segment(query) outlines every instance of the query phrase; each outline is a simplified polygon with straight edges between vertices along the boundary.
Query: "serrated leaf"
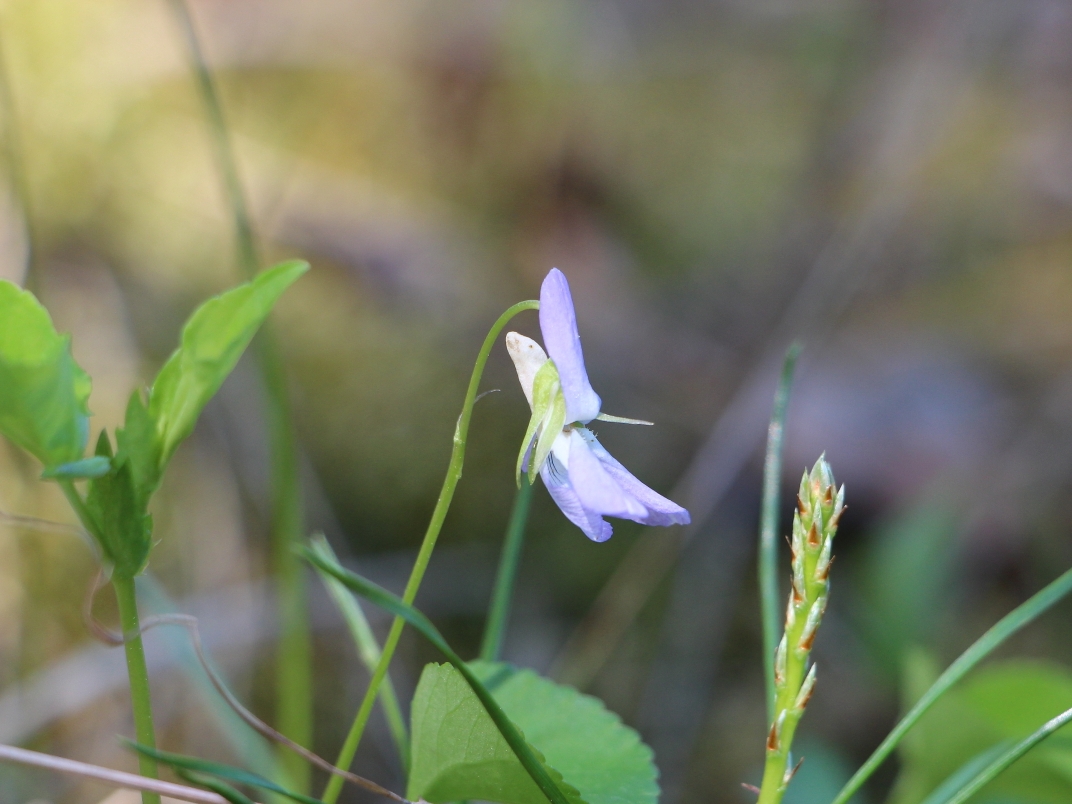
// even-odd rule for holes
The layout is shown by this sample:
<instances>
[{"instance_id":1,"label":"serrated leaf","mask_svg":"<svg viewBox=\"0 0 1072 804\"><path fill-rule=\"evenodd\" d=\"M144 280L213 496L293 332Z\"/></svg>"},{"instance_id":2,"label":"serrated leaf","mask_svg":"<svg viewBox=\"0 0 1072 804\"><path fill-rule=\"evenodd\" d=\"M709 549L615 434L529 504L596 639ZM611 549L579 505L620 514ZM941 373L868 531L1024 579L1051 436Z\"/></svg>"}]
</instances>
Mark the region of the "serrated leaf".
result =
<instances>
[{"instance_id":1,"label":"serrated leaf","mask_svg":"<svg viewBox=\"0 0 1072 804\"><path fill-rule=\"evenodd\" d=\"M291 260L264 271L251 281L208 300L194 312L184 327L180 345L160 371L151 390L148 413L154 423L159 449L158 466L161 471L177 447L192 431L203 408L223 383L282 293L298 278L308 270L308 263Z\"/></svg>"},{"instance_id":2,"label":"serrated leaf","mask_svg":"<svg viewBox=\"0 0 1072 804\"><path fill-rule=\"evenodd\" d=\"M71 354L69 337L57 333L47 312L32 294L5 280L0 280L0 432L35 456L47 467L73 462L82 458L88 436L88 399L91 388L90 378L76 363Z\"/></svg>"},{"instance_id":3,"label":"serrated leaf","mask_svg":"<svg viewBox=\"0 0 1072 804\"><path fill-rule=\"evenodd\" d=\"M549 681L528 670L518 670L502 663L475 662L468 664L553 773L564 781L563 789L575 788L586 804L654 804L658 798L657 772L649 748L597 699ZM408 797L437 802L469 798L513 804L544 804L546 799L516 758L461 675L451 666L430 664L424 670L412 704L412 765Z\"/></svg>"}]
</instances>

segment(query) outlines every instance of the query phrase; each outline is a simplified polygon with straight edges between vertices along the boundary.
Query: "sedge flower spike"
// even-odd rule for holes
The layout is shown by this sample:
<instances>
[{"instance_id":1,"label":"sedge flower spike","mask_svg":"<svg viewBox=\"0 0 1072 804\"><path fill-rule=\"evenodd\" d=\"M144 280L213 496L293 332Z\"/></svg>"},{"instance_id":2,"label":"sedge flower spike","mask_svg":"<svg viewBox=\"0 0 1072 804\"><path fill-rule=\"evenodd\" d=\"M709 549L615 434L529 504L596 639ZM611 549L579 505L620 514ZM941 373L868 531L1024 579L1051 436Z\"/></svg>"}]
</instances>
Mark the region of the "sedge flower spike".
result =
<instances>
[{"instance_id":1,"label":"sedge flower spike","mask_svg":"<svg viewBox=\"0 0 1072 804\"><path fill-rule=\"evenodd\" d=\"M537 342L511 331L505 340L532 413L517 463L517 477L525 470L531 483L538 472L548 491L565 516L595 542L605 542L612 534L612 526L602 517L611 516L657 526L690 523L688 511L644 485L607 452L586 425L595 420L636 424L651 423L601 414L601 400L590 385L584 363L571 294L565 275L553 268L542 284L540 298L540 326L547 353Z\"/></svg>"}]
</instances>

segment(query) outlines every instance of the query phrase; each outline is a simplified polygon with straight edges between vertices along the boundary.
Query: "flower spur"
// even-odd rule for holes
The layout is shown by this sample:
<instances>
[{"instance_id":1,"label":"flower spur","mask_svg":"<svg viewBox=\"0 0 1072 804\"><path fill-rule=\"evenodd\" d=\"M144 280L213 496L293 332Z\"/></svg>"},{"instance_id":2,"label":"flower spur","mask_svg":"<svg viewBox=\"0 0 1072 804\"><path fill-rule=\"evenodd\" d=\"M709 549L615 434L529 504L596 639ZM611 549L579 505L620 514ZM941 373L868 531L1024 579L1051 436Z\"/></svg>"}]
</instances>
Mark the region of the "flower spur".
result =
<instances>
[{"instance_id":1,"label":"flower spur","mask_svg":"<svg viewBox=\"0 0 1072 804\"><path fill-rule=\"evenodd\" d=\"M602 517L611 516L657 526L690 523L688 511L644 485L607 452L586 425L593 420L639 424L651 423L601 414L601 400L589 383L583 359L573 303L566 277L556 267L545 277L540 294L540 326L547 352L531 339L511 331L505 339L532 413L517 463L517 478L525 470L531 483L539 472L546 488L563 513L591 539L600 543L610 538L613 528Z\"/></svg>"}]
</instances>

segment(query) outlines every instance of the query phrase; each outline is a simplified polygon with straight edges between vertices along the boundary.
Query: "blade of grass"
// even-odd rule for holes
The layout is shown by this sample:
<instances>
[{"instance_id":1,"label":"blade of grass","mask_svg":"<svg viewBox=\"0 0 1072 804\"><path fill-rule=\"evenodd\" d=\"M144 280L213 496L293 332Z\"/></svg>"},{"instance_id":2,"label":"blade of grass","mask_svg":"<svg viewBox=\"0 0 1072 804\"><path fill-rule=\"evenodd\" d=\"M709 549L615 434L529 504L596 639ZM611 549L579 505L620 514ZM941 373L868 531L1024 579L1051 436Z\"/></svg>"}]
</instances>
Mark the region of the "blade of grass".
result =
<instances>
[{"instance_id":1,"label":"blade of grass","mask_svg":"<svg viewBox=\"0 0 1072 804\"><path fill-rule=\"evenodd\" d=\"M383 654L360 605L344 585L333 576L317 569L327 590L343 616L357 649L359 657L370 674L374 672ZM408 773L409 763L409 737L395 690L389 676L385 676L380 693L380 701L391 734L401 759L404 771ZM323 534L316 534L311 541L313 551L330 561L338 563L338 559Z\"/></svg>"},{"instance_id":2,"label":"blade of grass","mask_svg":"<svg viewBox=\"0 0 1072 804\"><path fill-rule=\"evenodd\" d=\"M891 753L907 733L938 699L1007 639L1039 616L1072 591L1072 569L1070 569L1008 614L986 632L956 660L944 672L894 728L857 772L853 775L834 799L832 804L845 804Z\"/></svg>"},{"instance_id":3,"label":"blade of grass","mask_svg":"<svg viewBox=\"0 0 1072 804\"><path fill-rule=\"evenodd\" d=\"M461 413L457 422L450 462L438 499L402 597L404 604L411 605L418 592L463 469L468 429L481 377L492 348L506 324L521 311L539 309L539 301L530 300L513 305L498 318L489 331L477 356ZM379 689L399 641L405 620L400 614L396 616L384 644L381 657L335 765L344 769L349 768L361 738ZM336 776L329 780L322 797L326 804L334 804L341 789L341 783Z\"/></svg>"},{"instance_id":4,"label":"blade of grass","mask_svg":"<svg viewBox=\"0 0 1072 804\"><path fill-rule=\"evenodd\" d=\"M298 470L296 435L293 428L284 363L267 321L256 338L255 349L267 396L272 511L270 515L272 565L277 579L280 631L277 659L277 721L280 731L303 746L311 745L313 726L311 639L308 626L305 579L291 549L303 536L303 503ZM208 127L234 225L240 267L248 278L256 274L260 266L256 239L219 94L203 53L186 0L169 0L184 39L189 60L206 113ZM310 786L309 767L292 754L280 753L280 760L294 785L304 790Z\"/></svg>"},{"instance_id":5,"label":"blade of grass","mask_svg":"<svg viewBox=\"0 0 1072 804\"><path fill-rule=\"evenodd\" d=\"M532 493L532 486L526 476L522 474L510 516L482 643L480 658L486 661L497 661L500 656L502 644L509 617L510 608L524 537Z\"/></svg>"},{"instance_id":6,"label":"blade of grass","mask_svg":"<svg viewBox=\"0 0 1072 804\"><path fill-rule=\"evenodd\" d=\"M1053 733L1072 720L1072 709L1069 709L1047 722L1033 733L1003 752L948 798L938 801L933 804L964 804L990 782Z\"/></svg>"},{"instance_id":7,"label":"blade of grass","mask_svg":"<svg viewBox=\"0 0 1072 804\"><path fill-rule=\"evenodd\" d=\"M778 546L777 536L785 417L793 379L794 369L802 347L799 342L794 342L787 350L774 400L766 447L758 557L758 573L763 633L763 651L768 722L773 722L775 715L775 696L774 664L780 629L780 594L777 574Z\"/></svg>"},{"instance_id":8,"label":"blade of grass","mask_svg":"<svg viewBox=\"0 0 1072 804\"><path fill-rule=\"evenodd\" d=\"M480 701L506 741L530 776L552 804L569 804L569 800L551 777L517 728L501 709L488 690L454 651L427 617L397 596L335 563L330 562L307 547L302 546L301 553L308 561L336 578L354 592L387 610L411 625L440 650L464 678Z\"/></svg>"}]
</instances>

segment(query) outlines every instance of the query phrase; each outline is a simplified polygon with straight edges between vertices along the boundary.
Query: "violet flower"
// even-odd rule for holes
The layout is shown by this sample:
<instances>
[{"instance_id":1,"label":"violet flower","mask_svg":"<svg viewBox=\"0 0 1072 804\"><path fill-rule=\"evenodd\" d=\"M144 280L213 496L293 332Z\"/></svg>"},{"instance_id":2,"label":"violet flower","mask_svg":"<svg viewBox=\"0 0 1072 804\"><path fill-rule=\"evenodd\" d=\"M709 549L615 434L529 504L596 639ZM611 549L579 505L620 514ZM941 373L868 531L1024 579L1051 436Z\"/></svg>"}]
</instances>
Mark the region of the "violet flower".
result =
<instances>
[{"instance_id":1,"label":"violet flower","mask_svg":"<svg viewBox=\"0 0 1072 804\"><path fill-rule=\"evenodd\" d=\"M517 475L526 470L531 483L538 472L561 511L591 539L600 543L610 538L613 528L602 517L613 516L651 525L689 524L688 511L644 485L607 452L586 425L593 420L639 424L651 423L601 414L601 400L589 383L583 359L573 303L566 278L556 267L545 277L540 294L540 325L547 353L533 340L512 331L506 337L507 346L533 413L517 463Z\"/></svg>"}]
</instances>

